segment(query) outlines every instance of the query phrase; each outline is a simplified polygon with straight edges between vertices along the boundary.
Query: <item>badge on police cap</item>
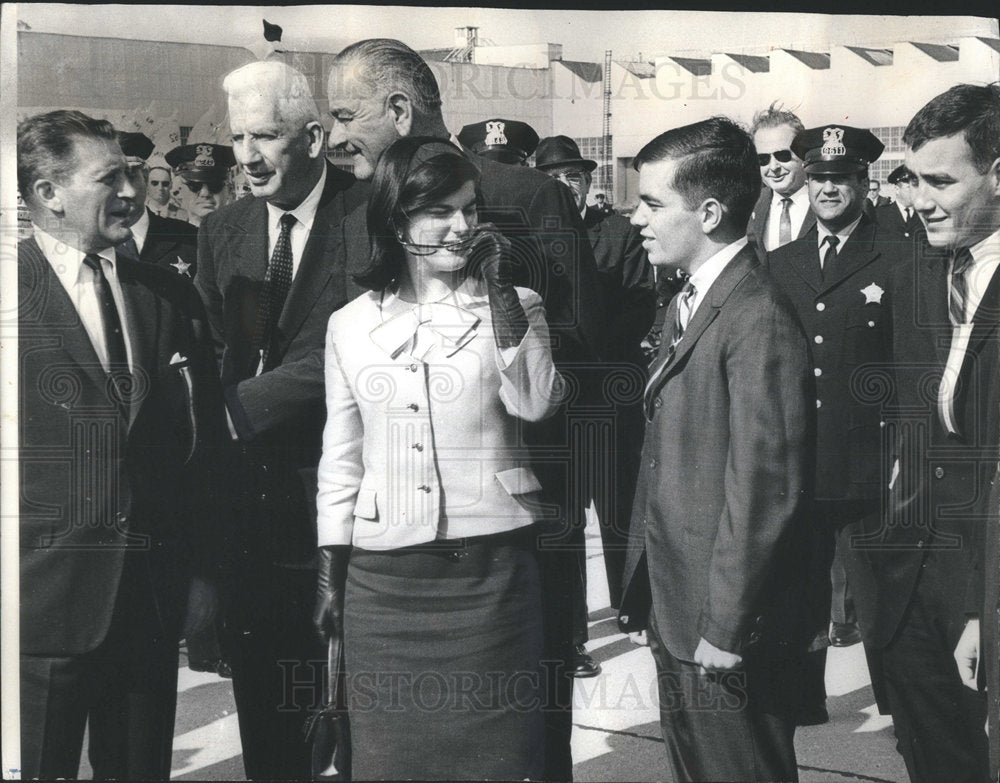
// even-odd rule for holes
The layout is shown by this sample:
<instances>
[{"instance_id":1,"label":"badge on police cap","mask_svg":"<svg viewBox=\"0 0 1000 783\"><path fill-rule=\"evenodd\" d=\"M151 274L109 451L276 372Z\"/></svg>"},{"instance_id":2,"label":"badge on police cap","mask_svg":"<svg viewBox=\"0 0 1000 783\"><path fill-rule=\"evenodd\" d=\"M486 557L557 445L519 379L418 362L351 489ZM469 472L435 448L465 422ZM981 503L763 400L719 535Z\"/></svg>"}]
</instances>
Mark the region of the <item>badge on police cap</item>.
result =
<instances>
[{"instance_id":1,"label":"badge on police cap","mask_svg":"<svg viewBox=\"0 0 1000 783\"><path fill-rule=\"evenodd\" d=\"M194 160L194 165L198 167L205 167L210 168L215 166L215 162L213 156L213 146L209 144L200 144L196 146L196 156Z\"/></svg>"},{"instance_id":2,"label":"badge on police cap","mask_svg":"<svg viewBox=\"0 0 1000 783\"><path fill-rule=\"evenodd\" d=\"M823 145L821 151L821 155L831 157L838 156L842 156L846 154L846 150L843 143L844 130L838 127L829 127L824 129L823 134Z\"/></svg>"},{"instance_id":3,"label":"badge on police cap","mask_svg":"<svg viewBox=\"0 0 1000 783\"><path fill-rule=\"evenodd\" d=\"M505 129L505 123L499 119L495 121L489 121L486 123L487 131L484 142L487 146L508 145L508 140L504 133Z\"/></svg>"}]
</instances>

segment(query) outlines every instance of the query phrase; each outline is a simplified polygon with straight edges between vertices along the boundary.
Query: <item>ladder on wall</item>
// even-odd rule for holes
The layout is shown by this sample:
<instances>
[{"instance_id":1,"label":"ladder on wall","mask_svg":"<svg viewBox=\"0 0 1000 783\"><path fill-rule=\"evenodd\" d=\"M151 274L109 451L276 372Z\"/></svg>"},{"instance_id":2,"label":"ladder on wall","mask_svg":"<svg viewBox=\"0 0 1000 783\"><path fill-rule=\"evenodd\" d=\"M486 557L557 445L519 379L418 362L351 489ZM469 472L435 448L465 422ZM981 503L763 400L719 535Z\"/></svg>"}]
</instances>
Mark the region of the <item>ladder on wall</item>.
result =
<instances>
[{"instance_id":1,"label":"ladder on wall","mask_svg":"<svg viewBox=\"0 0 1000 783\"><path fill-rule=\"evenodd\" d=\"M603 74L603 103L602 146L600 160L600 173L599 182L606 195L607 203L614 204L615 200L612 166L613 159L612 152L611 121L611 72L612 50L606 50L605 55Z\"/></svg>"}]
</instances>

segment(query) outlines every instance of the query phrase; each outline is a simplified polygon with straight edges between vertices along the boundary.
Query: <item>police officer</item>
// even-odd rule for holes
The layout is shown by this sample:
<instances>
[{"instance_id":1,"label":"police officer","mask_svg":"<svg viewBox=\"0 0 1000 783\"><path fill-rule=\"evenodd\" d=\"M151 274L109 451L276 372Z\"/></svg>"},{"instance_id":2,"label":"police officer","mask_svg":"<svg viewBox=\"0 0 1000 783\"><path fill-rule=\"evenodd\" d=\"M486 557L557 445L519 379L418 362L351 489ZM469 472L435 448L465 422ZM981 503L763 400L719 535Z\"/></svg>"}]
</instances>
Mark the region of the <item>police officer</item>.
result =
<instances>
[{"instance_id":1,"label":"police officer","mask_svg":"<svg viewBox=\"0 0 1000 783\"><path fill-rule=\"evenodd\" d=\"M524 166L539 144L539 137L536 131L527 123L499 118L496 118L464 126L457 137L462 146L480 156L502 163Z\"/></svg>"},{"instance_id":2,"label":"police officer","mask_svg":"<svg viewBox=\"0 0 1000 783\"><path fill-rule=\"evenodd\" d=\"M912 186L915 180L914 176L905 165L900 165L889 174L886 181L895 187L895 202L875 208L876 220L881 228L896 235L902 242L909 242L921 225L920 220L913 206Z\"/></svg>"},{"instance_id":3,"label":"police officer","mask_svg":"<svg viewBox=\"0 0 1000 783\"><path fill-rule=\"evenodd\" d=\"M205 142L178 146L169 151L165 157L183 182L180 192L181 205L189 214L189 222L196 226L200 226L202 219L230 201L228 182L229 170L236 162L232 147Z\"/></svg>"},{"instance_id":4,"label":"police officer","mask_svg":"<svg viewBox=\"0 0 1000 783\"><path fill-rule=\"evenodd\" d=\"M888 278L893 267L905 261L904 247L863 212L868 186L868 165L882 154L883 144L869 131L837 124L800 131L793 140L791 149L804 163L810 206L818 221L804 236L766 254L765 265L792 302L809 338L816 389L817 422L814 515L826 535L810 567L817 581L816 648L826 646L826 617L830 617L829 643L842 647L861 641L855 617L846 592L845 560L852 558L849 539L863 518L878 514L883 483L881 411L877 403L866 402L856 389L864 381L855 374L860 365L883 365L888 362L890 346ZM817 672L813 709L825 713L821 659L825 664L825 653L813 659ZM866 590L867 580L853 581L858 569L848 565L854 590Z\"/></svg>"}]
</instances>

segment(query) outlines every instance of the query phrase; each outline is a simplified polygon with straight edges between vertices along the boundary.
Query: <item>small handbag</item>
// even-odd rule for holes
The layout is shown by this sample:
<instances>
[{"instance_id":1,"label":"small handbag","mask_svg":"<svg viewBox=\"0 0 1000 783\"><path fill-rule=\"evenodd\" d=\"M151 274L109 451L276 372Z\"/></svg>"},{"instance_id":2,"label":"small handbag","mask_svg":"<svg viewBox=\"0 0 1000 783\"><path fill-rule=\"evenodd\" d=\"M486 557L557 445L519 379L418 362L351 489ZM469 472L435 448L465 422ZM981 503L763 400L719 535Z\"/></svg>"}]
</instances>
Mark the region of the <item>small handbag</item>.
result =
<instances>
[{"instance_id":1,"label":"small handbag","mask_svg":"<svg viewBox=\"0 0 1000 783\"><path fill-rule=\"evenodd\" d=\"M328 650L328 675L327 703L310 717L306 727L306 741L311 743L311 768L313 781L334 781L349 783L351 779L350 769L351 749L349 722L346 707L338 703L340 678L343 672L343 646L340 634L335 634L330 640Z\"/></svg>"}]
</instances>

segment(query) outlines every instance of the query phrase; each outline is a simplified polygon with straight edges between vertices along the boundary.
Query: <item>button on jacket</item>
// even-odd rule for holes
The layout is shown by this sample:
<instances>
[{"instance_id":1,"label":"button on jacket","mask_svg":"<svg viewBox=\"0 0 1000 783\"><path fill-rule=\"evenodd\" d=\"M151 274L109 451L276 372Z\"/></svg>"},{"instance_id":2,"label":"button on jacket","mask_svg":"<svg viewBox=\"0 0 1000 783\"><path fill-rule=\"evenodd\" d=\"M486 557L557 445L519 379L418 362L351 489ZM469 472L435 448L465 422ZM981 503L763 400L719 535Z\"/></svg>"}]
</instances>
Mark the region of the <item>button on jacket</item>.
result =
<instances>
[{"instance_id":1,"label":"button on jacket","mask_svg":"<svg viewBox=\"0 0 1000 783\"><path fill-rule=\"evenodd\" d=\"M532 494L541 488L528 465L518 420L537 421L554 414L559 402L561 380L552 363L547 326L540 297L527 289L517 289L529 321L529 330L518 347L499 351L495 346L485 288L470 278L446 301L423 305L405 302L389 291L366 293L332 315L327 332L326 355L327 418L318 478L318 545L352 545L368 549L393 549L432 541L502 532L531 524L537 516Z\"/></svg>"}]
</instances>

